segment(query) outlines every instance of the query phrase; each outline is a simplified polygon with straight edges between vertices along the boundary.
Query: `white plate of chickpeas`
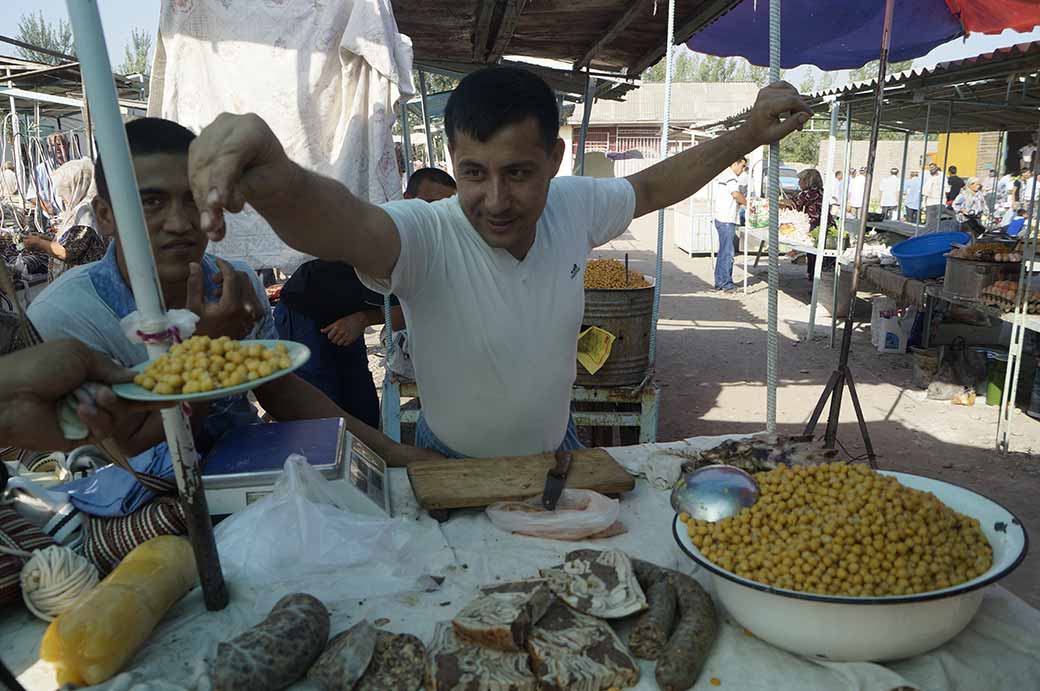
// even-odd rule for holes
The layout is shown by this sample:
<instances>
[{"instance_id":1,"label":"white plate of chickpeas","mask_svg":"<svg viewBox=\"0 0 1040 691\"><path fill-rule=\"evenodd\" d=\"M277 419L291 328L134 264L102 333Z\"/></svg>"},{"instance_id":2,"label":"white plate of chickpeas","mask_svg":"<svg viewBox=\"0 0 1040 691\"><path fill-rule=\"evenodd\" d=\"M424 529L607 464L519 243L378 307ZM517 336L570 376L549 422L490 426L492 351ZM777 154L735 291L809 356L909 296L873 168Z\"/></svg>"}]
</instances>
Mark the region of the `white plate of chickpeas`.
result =
<instances>
[{"instance_id":1,"label":"white plate of chickpeas","mask_svg":"<svg viewBox=\"0 0 1040 691\"><path fill-rule=\"evenodd\" d=\"M168 352L157 358L131 368L136 374L133 382L113 386L113 391L123 399L149 402L178 401L207 401L243 393L294 371L310 359L310 350L305 345L291 341L263 339L237 341L226 337L214 339L204 336L194 336L181 343L172 346Z\"/></svg>"}]
</instances>

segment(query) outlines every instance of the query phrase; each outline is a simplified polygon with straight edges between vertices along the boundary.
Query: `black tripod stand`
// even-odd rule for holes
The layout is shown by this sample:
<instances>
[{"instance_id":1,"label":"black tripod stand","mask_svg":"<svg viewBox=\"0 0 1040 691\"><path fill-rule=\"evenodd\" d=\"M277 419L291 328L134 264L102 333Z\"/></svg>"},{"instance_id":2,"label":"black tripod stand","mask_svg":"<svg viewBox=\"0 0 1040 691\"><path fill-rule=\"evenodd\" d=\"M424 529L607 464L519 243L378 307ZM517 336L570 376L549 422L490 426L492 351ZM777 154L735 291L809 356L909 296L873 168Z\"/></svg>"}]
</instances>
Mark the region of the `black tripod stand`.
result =
<instances>
[{"instance_id":1,"label":"black tripod stand","mask_svg":"<svg viewBox=\"0 0 1040 691\"><path fill-rule=\"evenodd\" d=\"M876 458L848 363L852 337L854 309L859 280L866 227L866 208L862 208L858 224L858 231L848 311L845 320L838 365L832 373L805 429L805 435L811 437L829 398L830 407L824 439L824 447L832 450L835 446L843 392L847 385L855 411L870 467L877 468ZM894 1L886 0L879 68L875 92L874 116L871 128L865 185L865 193L869 199L875 164L885 79L887 73Z\"/></svg>"}]
</instances>

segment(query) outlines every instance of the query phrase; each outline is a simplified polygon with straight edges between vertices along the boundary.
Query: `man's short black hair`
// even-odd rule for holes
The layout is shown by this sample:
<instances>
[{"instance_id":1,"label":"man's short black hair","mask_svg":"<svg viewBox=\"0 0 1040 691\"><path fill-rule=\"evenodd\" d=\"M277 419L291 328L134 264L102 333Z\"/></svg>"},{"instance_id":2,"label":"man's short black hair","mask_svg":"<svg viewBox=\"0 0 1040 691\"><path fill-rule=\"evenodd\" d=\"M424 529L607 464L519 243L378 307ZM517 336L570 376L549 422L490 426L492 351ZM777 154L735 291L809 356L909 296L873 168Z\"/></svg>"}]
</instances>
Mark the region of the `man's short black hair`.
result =
<instances>
[{"instance_id":1,"label":"man's short black hair","mask_svg":"<svg viewBox=\"0 0 1040 691\"><path fill-rule=\"evenodd\" d=\"M543 146L551 153L559 136L559 111L553 91L544 80L529 71L513 67L490 67L475 71L464 78L450 96L444 112L445 128L449 143L454 146L458 134L463 133L485 143L502 128L532 118L536 121Z\"/></svg>"},{"instance_id":2,"label":"man's short black hair","mask_svg":"<svg viewBox=\"0 0 1040 691\"><path fill-rule=\"evenodd\" d=\"M950 167L949 165L948 172L951 174L956 174L957 170L956 166L951 165Z\"/></svg>"},{"instance_id":3,"label":"man's short black hair","mask_svg":"<svg viewBox=\"0 0 1040 691\"><path fill-rule=\"evenodd\" d=\"M404 196L412 198L416 197L423 182L428 182L456 189L457 187L455 180L451 175L441 169L429 167L425 167L414 171L408 180Z\"/></svg>"},{"instance_id":4,"label":"man's short black hair","mask_svg":"<svg viewBox=\"0 0 1040 691\"><path fill-rule=\"evenodd\" d=\"M160 118L147 117L133 120L127 123L125 127L130 150L132 156L156 154L187 154L191 143L197 136L186 128L172 121ZM95 178L98 195L110 203L111 200L101 157L98 156L95 166Z\"/></svg>"}]
</instances>

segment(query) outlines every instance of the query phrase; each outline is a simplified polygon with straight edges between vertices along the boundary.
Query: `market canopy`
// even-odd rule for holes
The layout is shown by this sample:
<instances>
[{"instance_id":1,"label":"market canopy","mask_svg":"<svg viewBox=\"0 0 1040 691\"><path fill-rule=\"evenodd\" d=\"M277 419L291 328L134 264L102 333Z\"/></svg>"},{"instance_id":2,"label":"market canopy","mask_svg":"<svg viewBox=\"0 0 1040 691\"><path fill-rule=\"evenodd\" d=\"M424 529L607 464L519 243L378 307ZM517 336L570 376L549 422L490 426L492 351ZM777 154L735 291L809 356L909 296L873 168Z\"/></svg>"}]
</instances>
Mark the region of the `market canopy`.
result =
<instances>
[{"instance_id":1,"label":"market canopy","mask_svg":"<svg viewBox=\"0 0 1040 691\"><path fill-rule=\"evenodd\" d=\"M952 107L949 132L1009 131L1034 131L1040 122L1040 41L1002 48L979 56L940 63L931 69L912 70L890 76L885 81L881 126L892 130L922 132L926 129L929 103L933 105L929 131L945 130L948 109ZM852 120L869 127L873 118L876 80L858 82L812 95L809 105L817 113L824 114L834 98L851 108ZM728 129L741 124L747 115L745 111L706 127L710 129Z\"/></svg>"},{"instance_id":2,"label":"market canopy","mask_svg":"<svg viewBox=\"0 0 1040 691\"><path fill-rule=\"evenodd\" d=\"M0 97L12 97L18 100L29 100L39 103L41 117L60 118L80 114L83 98L83 83L78 62L68 61L58 65L52 65L14 57L0 56L0 71L5 75L0 85ZM140 100L140 85L120 75L113 75L121 108L135 108L143 111L146 104Z\"/></svg>"},{"instance_id":3,"label":"market canopy","mask_svg":"<svg viewBox=\"0 0 1040 691\"><path fill-rule=\"evenodd\" d=\"M791 68L808 63L825 70L858 68L878 58L885 4L882 0L843 0L839 2L821 2L817 0L783 0L781 23L781 68ZM921 57L937 46L963 35L974 33L996 34L1008 28L1026 32L1040 24L1040 4L1034 0L896 0L889 60L900 61ZM737 6L689 39L687 45L691 50L721 56L743 56L755 65L769 65L769 0L743 0Z\"/></svg>"},{"instance_id":4,"label":"market canopy","mask_svg":"<svg viewBox=\"0 0 1040 691\"><path fill-rule=\"evenodd\" d=\"M665 54L667 30L667 3L657 0L483 0L467 3L456 0L391 0L399 31L412 39L416 61L433 60L492 64L509 55L565 61L576 70L587 67L636 77ZM676 41L684 41L711 21L737 4L740 0L676 0Z\"/></svg>"}]
</instances>

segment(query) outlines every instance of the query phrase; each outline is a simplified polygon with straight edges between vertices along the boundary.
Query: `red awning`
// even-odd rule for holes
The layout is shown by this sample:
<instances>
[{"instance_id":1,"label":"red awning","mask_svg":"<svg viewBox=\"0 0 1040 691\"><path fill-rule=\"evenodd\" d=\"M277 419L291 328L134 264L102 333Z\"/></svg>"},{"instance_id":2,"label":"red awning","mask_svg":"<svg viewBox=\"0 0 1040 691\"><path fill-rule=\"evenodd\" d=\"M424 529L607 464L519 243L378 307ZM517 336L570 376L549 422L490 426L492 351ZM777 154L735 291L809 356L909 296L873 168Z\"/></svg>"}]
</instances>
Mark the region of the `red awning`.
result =
<instances>
[{"instance_id":1,"label":"red awning","mask_svg":"<svg viewBox=\"0 0 1040 691\"><path fill-rule=\"evenodd\" d=\"M1040 25L1040 1L1036 0L945 0L953 13L959 16L966 33L998 34L1008 28L1020 32L1028 32Z\"/></svg>"}]
</instances>

